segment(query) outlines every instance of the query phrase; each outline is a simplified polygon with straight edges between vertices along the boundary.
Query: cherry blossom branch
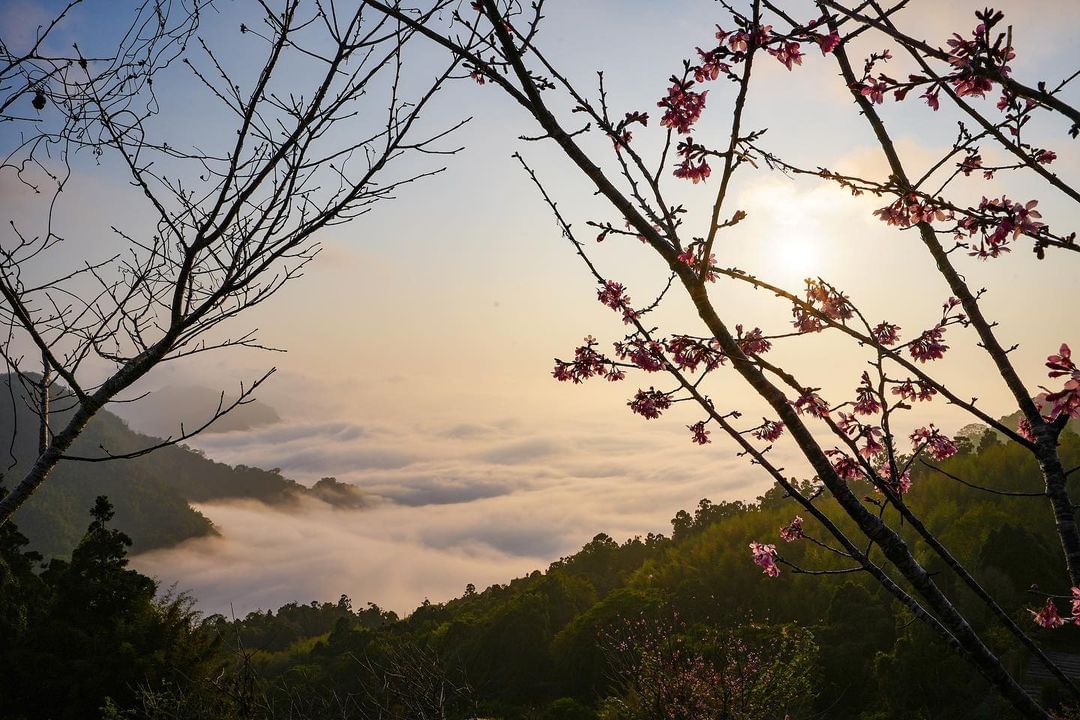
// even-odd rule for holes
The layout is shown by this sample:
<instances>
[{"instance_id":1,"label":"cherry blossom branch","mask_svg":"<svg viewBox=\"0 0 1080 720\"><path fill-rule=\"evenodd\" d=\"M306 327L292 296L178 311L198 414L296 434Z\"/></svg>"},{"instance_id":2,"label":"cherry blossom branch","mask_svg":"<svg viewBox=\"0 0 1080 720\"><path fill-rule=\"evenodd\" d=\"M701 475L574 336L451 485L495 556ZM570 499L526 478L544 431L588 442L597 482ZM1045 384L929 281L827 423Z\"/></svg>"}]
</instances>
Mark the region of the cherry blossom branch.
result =
<instances>
[{"instance_id":1,"label":"cherry blossom branch","mask_svg":"<svg viewBox=\"0 0 1080 720\"><path fill-rule=\"evenodd\" d=\"M977 301L939 243L932 225L924 220L917 223L920 238L931 254L939 271L960 303L980 338L982 346L995 364L1002 379L1011 392L1032 430L1037 456L1042 467L1058 530L1065 554L1068 572L1074 586L1080 586L1080 532L1066 486L1064 473L1057 451L1057 436L1060 431L1045 421L994 333L992 324L985 318ZM910 186L904 167L896 151L891 138L873 105L857 88L858 83L842 44L834 51L834 56L857 104L870 125L887 160L892 174L903 188ZM836 21L830 16L827 20L834 29Z\"/></svg>"},{"instance_id":2,"label":"cherry blossom branch","mask_svg":"<svg viewBox=\"0 0 1080 720\"><path fill-rule=\"evenodd\" d=\"M775 467L765 456L766 451L760 450L747 440L743 433L732 426L725 415L719 413L715 407L679 369L665 360L665 369L698 404L753 461L761 467L794 499L840 542L846 555L860 562L861 566L918 618L924 622L949 645L960 652L965 652L963 645L948 629L913 597L902 589L887 573L870 559L868 550L860 550L833 521L783 475L782 469ZM604 285L608 282L598 270L574 235L570 226L533 171L516 152L514 156L523 167L551 210L563 234L572 244L575 252L585 264L597 282ZM635 316L631 321L642 336L651 341L649 332Z\"/></svg>"},{"instance_id":3,"label":"cherry blossom branch","mask_svg":"<svg viewBox=\"0 0 1080 720\"><path fill-rule=\"evenodd\" d=\"M1029 99L1053 109L1073 121L1075 127L1080 127L1080 110L1069 105L1057 97L1055 93L1074 77L1075 73L1062 81L1053 92L1046 91L1044 83L1040 82L1038 88L1032 88L1005 75L995 68L977 68L988 77L1006 87L1012 94ZM835 0L820 0L820 4L835 10L846 18L852 19L880 31L898 41L906 48L918 51L924 55L945 62L950 62L950 55L942 50L901 32L885 16L877 19L846 7ZM876 3L871 3L879 13L881 12Z\"/></svg>"}]
</instances>

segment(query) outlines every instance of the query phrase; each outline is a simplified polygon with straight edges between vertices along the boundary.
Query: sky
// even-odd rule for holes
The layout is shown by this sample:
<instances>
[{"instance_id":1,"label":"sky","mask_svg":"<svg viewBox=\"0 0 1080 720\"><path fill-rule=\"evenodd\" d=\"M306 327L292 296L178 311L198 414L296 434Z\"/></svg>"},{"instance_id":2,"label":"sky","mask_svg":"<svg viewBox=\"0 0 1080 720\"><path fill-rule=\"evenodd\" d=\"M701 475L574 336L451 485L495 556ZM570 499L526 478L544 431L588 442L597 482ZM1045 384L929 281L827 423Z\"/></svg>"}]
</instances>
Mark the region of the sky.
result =
<instances>
[{"instance_id":1,"label":"sky","mask_svg":"<svg viewBox=\"0 0 1080 720\"><path fill-rule=\"evenodd\" d=\"M405 188L368 214L321 234L322 252L299 279L236 324L286 353L230 352L203 355L156 369L139 390L195 384L230 391L274 365L280 370L259 396L283 416L280 424L248 432L204 435L192 443L217 460L280 469L305 484L329 475L357 484L371 495L372 507L354 513L314 505L290 514L244 503L201 506L223 535L135 557L135 566L196 595L205 611L247 610L346 594L405 613L426 597L436 601L540 568L605 532L617 538L668 530L670 517L700 500L752 500L771 482L722 439L701 448L690 443L686 425L702 418L680 405L659 420L645 421L627 411L626 400L655 377L573 386L551 379L552 356L567 357L586 334L608 346L626 332L616 316L595 301L595 285L511 154L520 150L584 238L593 238L584 221L614 219L553 144L519 140L538 131L531 119L495 88L463 80L446 86L424 120L430 129L473 118L447 142L462 151L448 158L421 158L404 170L446 166L445 172ZM843 288L867 315L916 331L933 325L949 290L914 237L886 227L871 215L882 203L815 182L793 180L761 167L738 176L729 202L749 217L717 242L719 261L798 289L803 277L821 275ZM658 142L656 100L665 93L668 76L725 21L721 5L703 0L663 3L640 0L549 0L539 43L571 79L595 96L596 71L603 70L613 108L650 112L650 126L634 132L645 149ZM768 129L762 143L797 164L870 174L882 172L880 154L829 60L812 48L794 73L766 58L749 99L746 126ZM989 264L962 257L959 264L973 286L989 290L983 303L1031 386L1046 381L1041 362L1063 342L1079 343L1073 258L1055 254L1038 263L1022 241L1011 254ZM48 261L62 264L115 247L110 225L138 234L151 217L141 198L108 160L78 162L58 220L69 242ZM1044 1L1000 3L1015 27L1017 77L1056 81L1076 68L1080 4ZM772 356L832 399L851 395L865 360L846 342L823 336L778 343ZM177 65L158 84L163 109L153 129L174 142L210 142L228 126L213 102ZM911 100L882 107L906 163L924 168L951 144L957 117ZM934 369L959 392L997 416L1013 410L969 331L950 330L951 351ZM662 266L634 241L611 239L589 248L604 273L626 284L634 299L653 297L667 278ZM200 34L240 76L253 69L258 45L236 31L253 6L235 1L205 15ZM780 332L790 325L789 307L746 287L719 284L713 291L726 320ZM987 186L976 177L956 190L966 203L1003 190L1016 199L1038 198L1046 221L1061 229L1080 225L1076 208L1028 176ZM901 17L920 36L939 44L953 31L969 32L979 3L914 1ZM62 39L105 39L127 10L125 3L87 0ZM1059 154L1055 169L1067 179L1079 170L1077 147L1057 120L1032 127L1030 136ZM18 0L0 6L1 36L21 38L51 4ZM726 134L732 90L716 84L695 136L702 139ZM725 374L708 387L711 394L755 419L766 411L735 378ZM704 227L716 183L674 188L692 226ZM440 50L418 43L407 55L408 82L417 87L446 60ZM22 187L0 174L0 190L12 217L31 224L41 209ZM672 330L701 333L685 301L677 297L656 317ZM941 405L912 412L912 425L933 421L951 432L969 420ZM779 444L775 455L791 475L807 475L793 449ZM587 148L607 153L609 141L582 136ZM303 87L304 73L298 66L281 82ZM899 77L907 71L899 57L888 69Z\"/></svg>"}]
</instances>

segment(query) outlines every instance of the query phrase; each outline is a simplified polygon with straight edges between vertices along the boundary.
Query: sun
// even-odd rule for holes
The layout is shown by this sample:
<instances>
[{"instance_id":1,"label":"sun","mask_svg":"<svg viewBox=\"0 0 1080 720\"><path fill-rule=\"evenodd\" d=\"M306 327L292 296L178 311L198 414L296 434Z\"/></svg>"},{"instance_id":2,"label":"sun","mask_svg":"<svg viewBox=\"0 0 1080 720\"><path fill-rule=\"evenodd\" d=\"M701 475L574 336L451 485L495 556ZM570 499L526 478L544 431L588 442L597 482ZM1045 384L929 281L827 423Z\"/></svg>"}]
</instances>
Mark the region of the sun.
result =
<instances>
[{"instance_id":1,"label":"sun","mask_svg":"<svg viewBox=\"0 0 1080 720\"><path fill-rule=\"evenodd\" d=\"M775 243L770 253L771 265L778 278L786 283L801 281L805 278L815 278L827 271L827 260L821 236L816 233L793 233L785 234L783 239Z\"/></svg>"}]
</instances>

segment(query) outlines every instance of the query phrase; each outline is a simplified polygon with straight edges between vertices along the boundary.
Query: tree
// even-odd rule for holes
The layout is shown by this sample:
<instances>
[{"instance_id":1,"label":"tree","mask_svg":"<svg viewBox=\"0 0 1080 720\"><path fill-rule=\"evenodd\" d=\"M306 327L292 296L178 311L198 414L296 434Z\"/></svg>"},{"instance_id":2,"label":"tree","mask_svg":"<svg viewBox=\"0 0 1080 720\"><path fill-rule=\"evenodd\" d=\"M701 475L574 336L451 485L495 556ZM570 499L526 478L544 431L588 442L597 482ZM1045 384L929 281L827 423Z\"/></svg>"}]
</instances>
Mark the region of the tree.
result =
<instances>
[{"instance_id":1,"label":"tree","mask_svg":"<svg viewBox=\"0 0 1080 720\"><path fill-rule=\"evenodd\" d=\"M669 378L670 391L654 378L626 404L645 419L657 419L679 401L694 403L705 418L688 426L692 441L704 445L721 432L801 505L809 520L797 517L779 533L784 540L816 543L851 562L845 569L816 570L791 564L771 543L752 542L753 560L772 578L785 566L803 573L867 573L942 641L955 650L1025 717L1048 718L1001 663L1002 644L975 630L959 599L973 595L1012 642L1052 666L1029 635L925 524L922 509L905 502L912 467L932 464L957 452L955 443L933 424L915 426L907 414L915 404L935 400L956 406L1031 454L1040 466L1044 487L1003 493L974 479L939 474L941 482L962 482L1009 498L1044 497L1063 549L1062 588L1080 588L1080 538L1067 471L1059 454L1059 437L1069 418L1080 416L1080 373L1066 344L1047 358L1048 377L1058 385L1037 395L1023 380L1000 328L983 307L983 292L967 280L969 259L996 261L1023 237L1030 240L1039 259L1054 251L1066 263L1079 248L1074 235L1044 224L1035 200L1014 201L997 190L981 189L982 202L964 199L970 175L995 184L1011 174L1022 175L1069 202L1080 200L1074 185L1048 169L1057 153L1030 141L1029 122L1066 120L1065 131L1076 137L1080 112L1062 96L1074 73L1057 82L1020 82L1011 76L1012 34L997 11L980 11L975 28L934 47L901 30L896 8L823 0L798 11L815 18L806 24L767 0L751 0L728 9L711 44L681 65L656 105L662 110L660 138L642 143L650 115L637 107L626 111L610 107L602 73L596 94L583 92L540 45L544 4L478 0L445 31L411 26L467 64L474 79L507 94L541 129L535 140L554 144L605 202L612 216L588 221L598 241L626 238L646 244L669 281L654 301L632 302L628 288L605 273L523 156L516 156L597 284L597 299L618 313L630 332L606 355L592 335L552 372L556 379L578 383L596 376L619 382L634 372ZM753 168L815 179L882 202L874 215L914 240L911 252L923 256L949 296L927 329L904 335L896 322L877 320L826 278L810 278L804 288L787 288L727 265L717 238L736 233L747 212L731 206L730 191L739 173ZM786 159L769 149L762 130L744 127L756 66L777 60L791 72L817 51L835 65L887 168L882 178L830 171L813 160ZM919 169L898 150L878 106L914 96L915 89L934 112L944 103L961 119L956 139L943 155ZM1009 427L929 368L956 343L967 328L1021 415L1019 427ZM779 365L768 354L776 344L801 342L818 335L835 340L833 352L862 355L870 368L851 380L857 389L843 402L828 402L806 368ZM713 288L721 282L763 290L778 299L787 326L769 331L743 325ZM772 417L745 423L742 409L708 394L709 383L720 376L740 382ZM730 132L716 140L692 134L708 103L713 114L720 81L730 82ZM716 192L701 235L695 236L688 207L677 200L682 182L710 184ZM660 331L658 307L671 305L678 289L696 314L696 328ZM793 483L768 452L782 441L802 456L809 478ZM882 72L892 53L878 49L883 41L905 53L913 70L900 82ZM405 23L410 16L401 3L369 0L370 5ZM895 299L912 294L907 277L882 275ZM1048 626L1064 623L1051 600L1035 621ZM991 92L1002 94L995 111L971 102ZM927 568L941 565L957 583L945 583ZM1067 691L1080 698L1075 682L1053 669ZM905 541L900 527L913 528L919 543ZM598 133L605 142L591 142L587 131Z\"/></svg>"},{"instance_id":2,"label":"tree","mask_svg":"<svg viewBox=\"0 0 1080 720\"><path fill-rule=\"evenodd\" d=\"M362 5L347 12L331 0L286 0L277 7L259 5L258 16L239 25L235 39L261 61L252 74L235 69L195 33L203 0L146 1L117 48L103 58L84 56L77 45L72 56L49 54L48 37L80 3L72 2L27 50L16 50L13 39L0 42L0 93L5 121L23 132L13 143L0 170L48 198L38 232L13 219L0 256L0 316L6 328L0 349L8 367L34 395L41 428L37 460L0 503L0 523L6 522L61 461L96 462L133 457L190 437L207 426L184 428L163 443L134 452L75 457L67 451L95 414L163 362L226 347L264 348L251 331L228 332L235 319L299 276L318 251L318 232L361 215L405 185L440 170L397 170L405 154L448 154L438 143L456 126L420 129L417 122L444 80L460 63L454 59L419 91L408 91L401 50L416 31ZM152 218L147 227L132 228L125 218L117 218L113 231L120 250L109 257L77 258L59 229L69 177L85 158L126 175L133 211L141 202ZM157 112L168 104L167 66L178 58L188 73L184 78L221 106L223 130L193 140L169 137ZM211 421L248 400L268 373L242 389L233 404L220 401ZM303 87L286 87L284 70L300 70ZM444 3L410 20L424 24ZM192 38L198 39L199 53L187 49Z\"/></svg>"},{"instance_id":3,"label":"tree","mask_svg":"<svg viewBox=\"0 0 1080 720\"><path fill-rule=\"evenodd\" d=\"M5 613L0 629L3 641L0 656L7 671L0 680L0 713L9 718L77 718L93 716L109 698L122 706L134 700L139 687L156 688L180 681L198 681L208 671L219 640L217 634L202 626L189 598L182 594L160 593L157 582L127 567L130 537L110 526L113 510L106 498L99 497L91 511L91 522L70 561L53 559L39 575L32 569L41 556L21 550L26 543L11 522L0 529L0 564Z\"/></svg>"},{"instance_id":4,"label":"tree","mask_svg":"<svg viewBox=\"0 0 1080 720\"><path fill-rule=\"evenodd\" d=\"M719 632L713 629L692 631L677 620L655 621L643 619L627 622L621 630L602 638L620 694L607 698L600 715L606 720L682 720L691 718L723 720L753 720L785 716L805 705L812 696L813 657L816 649L809 633L790 626L763 633L750 627L739 632Z\"/></svg>"}]
</instances>

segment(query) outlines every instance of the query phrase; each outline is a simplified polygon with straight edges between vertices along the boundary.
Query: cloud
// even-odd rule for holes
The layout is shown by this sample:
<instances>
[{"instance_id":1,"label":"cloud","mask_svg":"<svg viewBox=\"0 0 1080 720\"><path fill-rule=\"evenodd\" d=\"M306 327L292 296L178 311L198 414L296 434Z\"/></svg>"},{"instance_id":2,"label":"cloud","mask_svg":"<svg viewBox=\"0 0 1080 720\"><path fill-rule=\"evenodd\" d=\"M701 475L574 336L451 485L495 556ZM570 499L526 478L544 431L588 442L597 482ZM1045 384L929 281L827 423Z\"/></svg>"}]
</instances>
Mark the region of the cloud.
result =
<instances>
[{"instance_id":1,"label":"cloud","mask_svg":"<svg viewBox=\"0 0 1080 720\"><path fill-rule=\"evenodd\" d=\"M368 490L375 490L379 495L399 504L409 506L418 506L464 503L511 493L516 487L510 482L489 481L476 479L444 478L434 478L421 476L404 483L389 485L384 488L374 488L368 484Z\"/></svg>"},{"instance_id":2,"label":"cloud","mask_svg":"<svg viewBox=\"0 0 1080 720\"><path fill-rule=\"evenodd\" d=\"M520 441L499 446L483 454L483 458L490 462L500 464L516 464L549 456L555 453L559 448L549 440L539 438Z\"/></svg>"},{"instance_id":3,"label":"cloud","mask_svg":"<svg viewBox=\"0 0 1080 720\"><path fill-rule=\"evenodd\" d=\"M338 511L308 500L293 509L269 508L249 501L199 505L223 535L133 557L133 566L194 593L203 611L244 613L257 608L275 608L290 601L331 600L344 592L358 602L375 602L399 612L409 612L426 597L438 602L459 594L467 583L484 586L514 578L576 551L600 531L621 539L650 532L667 532L673 514L707 496L715 500L754 497L768 482L724 446L691 446L678 419L646 427L641 421L597 426L586 422L540 423L506 418L433 427L365 426L334 422L285 425L239 434L197 438L199 446L212 457L232 463L280 467L286 475L308 483L327 473L359 486L376 500L369 509Z\"/></svg>"}]
</instances>

